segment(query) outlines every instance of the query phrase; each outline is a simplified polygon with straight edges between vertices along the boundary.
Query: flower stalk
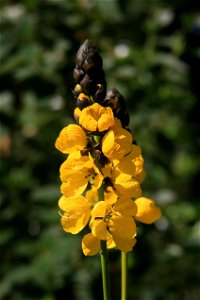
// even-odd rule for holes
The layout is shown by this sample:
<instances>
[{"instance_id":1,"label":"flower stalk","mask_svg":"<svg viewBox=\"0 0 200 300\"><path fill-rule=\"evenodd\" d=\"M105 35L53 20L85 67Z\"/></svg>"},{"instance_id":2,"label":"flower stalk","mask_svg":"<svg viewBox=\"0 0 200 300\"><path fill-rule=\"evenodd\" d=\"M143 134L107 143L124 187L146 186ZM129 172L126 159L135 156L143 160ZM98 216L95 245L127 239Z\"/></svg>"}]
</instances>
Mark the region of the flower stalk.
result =
<instances>
[{"instance_id":1,"label":"flower stalk","mask_svg":"<svg viewBox=\"0 0 200 300\"><path fill-rule=\"evenodd\" d=\"M127 255L128 254L122 251L121 254L121 300L127 300L127 278L128 272L127 267L128 269L128 263L127 259L128 259Z\"/></svg>"},{"instance_id":2,"label":"flower stalk","mask_svg":"<svg viewBox=\"0 0 200 300\"><path fill-rule=\"evenodd\" d=\"M110 287L109 269L109 266L108 255L106 241L102 240L100 242L100 249L101 262L102 274L103 290L103 294L104 300L111 300Z\"/></svg>"}]
</instances>

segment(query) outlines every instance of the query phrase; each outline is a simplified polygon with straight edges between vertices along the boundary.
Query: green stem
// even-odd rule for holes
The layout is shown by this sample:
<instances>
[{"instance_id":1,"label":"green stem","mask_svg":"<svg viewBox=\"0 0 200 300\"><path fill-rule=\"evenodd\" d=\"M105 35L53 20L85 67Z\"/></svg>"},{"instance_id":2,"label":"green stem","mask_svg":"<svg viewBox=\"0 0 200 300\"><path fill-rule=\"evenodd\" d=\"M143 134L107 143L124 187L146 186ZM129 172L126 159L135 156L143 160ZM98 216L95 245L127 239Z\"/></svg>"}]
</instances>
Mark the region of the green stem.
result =
<instances>
[{"instance_id":1,"label":"green stem","mask_svg":"<svg viewBox=\"0 0 200 300\"><path fill-rule=\"evenodd\" d=\"M127 254L125 252L121 252L121 300L126 300L127 298Z\"/></svg>"},{"instance_id":2,"label":"green stem","mask_svg":"<svg viewBox=\"0 0 200 300\"><path fill-rule=\"evenodd\" d=\"M100 243L100 248L101 264L102 272L103 290L103 294L104 300L111 300L110 287L109 269L109 265L107 249L107 245L106 240L101 240ZM98 190L98 200L100 201L104 201L104 186L102 185Z\"/></svg>"},{"instance_id":3,"label":"green stem","mask_svg":"<svg viewBox=\"0 0 200 300\"><path fill-rule=\"evenodd\" d=\"M102 240L101 240L100 244L101 250L100 254L101 256L102 276L103 286L103 292L104 300L111 300L110 289L109 272L108 263L108 259L107 250L106 241Z\"/></svg>"}]
</instances>

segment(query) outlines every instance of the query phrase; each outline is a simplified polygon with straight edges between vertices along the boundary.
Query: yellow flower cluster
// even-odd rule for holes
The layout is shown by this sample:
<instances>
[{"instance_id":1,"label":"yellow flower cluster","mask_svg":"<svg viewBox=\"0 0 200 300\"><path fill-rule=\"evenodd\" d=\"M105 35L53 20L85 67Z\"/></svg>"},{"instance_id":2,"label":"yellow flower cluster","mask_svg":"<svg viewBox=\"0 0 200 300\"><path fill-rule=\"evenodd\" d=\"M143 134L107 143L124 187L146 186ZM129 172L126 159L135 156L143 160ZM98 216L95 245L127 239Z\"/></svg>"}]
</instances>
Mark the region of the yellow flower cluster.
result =
<instances>
[{"instance_id":1,"label":"yellow flower cluster","mask_svg":"<svg viewBox=\"0 0 200 300\"><path fill-rule=\"evenodd\" d=\"M141 148L133 143L133 137L129 130L123 128L120 120L114 117L111 107L105 107L97 103L92 103L81 110L75 108L75 114L78 124L71 124L62 129L55 143L56 148L68 156L60 168L61 190L62 196L59 201L59 206L63 213L61 219L61 223L65 231L69 233L77 234L89 224L90 232L85 235L82 240L82 250L85 255L95 255L100 249L100 240L106 240L108 249L115 247L125 252L131 251L136 242L136 221L151 224L160 218L160 210L155 204L153 200L143 197L140 185L144 178L143 162L143 158L141 154Z\"/></svg>"}]
</instances>

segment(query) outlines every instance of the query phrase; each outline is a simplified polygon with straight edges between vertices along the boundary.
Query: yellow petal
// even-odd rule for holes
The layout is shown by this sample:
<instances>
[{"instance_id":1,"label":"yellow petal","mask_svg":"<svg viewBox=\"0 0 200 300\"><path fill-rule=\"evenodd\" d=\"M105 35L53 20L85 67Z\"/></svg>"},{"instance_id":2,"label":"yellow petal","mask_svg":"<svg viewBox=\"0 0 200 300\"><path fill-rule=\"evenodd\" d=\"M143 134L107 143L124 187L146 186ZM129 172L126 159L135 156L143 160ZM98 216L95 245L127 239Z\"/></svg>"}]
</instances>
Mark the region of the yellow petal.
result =
<instances>
[{"instance_id":1,"label":"yellow petal","mask_svg":"<svg viewBox=\"0 0 200 300\"><path fill-rule=\"evenodd\" d=\"M93 236L92 233L89 233L84 236L82 240L82 250L84 254L84 255L88 256L92 256L97 254L100 249L100 239L99 241L98 237Z\"/></svg>"},{"instance_id":2,"label":"yellow petal","mask_svg":"<svg viewBox=\"0 0 200 300\"><path fill-rule=\"evenodd\" d=\"M103 137L102 142L102 150L104 154L105 155L107 156L110 152L110 150L111 152L114 145L114 143L115 137L114 132L115 131L111 130Z\"/></svg>"},{"instance_id":3,"label":"yellow petal","mask_svg":"<svg viewBox=\"0 0 200 300\"><path fill-rule=\"evenodd\" d=\"M87 199L82 196L81 196L74 198L67 198L63 196L62 196L59 201L59 207L65 212L61 219L61 223L65 231L70 233L75 234L79 232L86 226L88 222L90 217L91 209L90 203L88 203Z\"/></svg>"},{"instance_id":4,"label":"yellow petal","mask_svg":"<svg viewBox=\"0 0 200 300\"><path fill-rule=\"evenodd\" d=\"M130 216L126 216L120 215L118 216L114 215L110 221L109 224L109 229L112 234L120 239L131 239L135 237L136 233L136 225L134 219Z\"/></svg>"},{"instance_id":5,"label":"yellow petal","mask_svg":"<svg viewBox=\"0 0 200 300\"><path fill-rule=\"evenodd\" d=\"M93 166L91 170L90 181L90 182L93 186L93 187L97 189L100 188L100 187L102 184L104 178L102 174L98 168L97 168L95 164L93 164Z\"/></svg>"},{"instance_id":6,"label":"yellow petal","mask_svg":"<svg viewBox=\"0 0 200 300\"><path fill-rule=\"evenodd\" d=\"M92 211L92 218L104 218L106 214L107 206L107 205L105 201L100 201L98 202L97 202Z\"/></svg>"},{"instance_id":7,"label":"yellow petal","mask_svg":"<svg viewBox=\"0 0 200 300\"><path fill-rule=\"evenodd\" d=\"M107 240L106 238L107 244L107 248L110 249L117 247L116 246L116 245L111 234L107 231Z\"/></svg>"},{"instance_id":8,"label":"yellow petal","mask_svg":"<svg viewBox=\"0 0 200 300\"><path fill-rule=\"evenodd\" d=\"M91 223L90 221L90 226L92 234L102 240L106 240L107 238L107 227L105 222L101 219L92 219Z\"/></svg>"},{"instance_id":9,"label":"yellow petal","mask_svg":"<svg viewBox=\"0 0 200 300\"><path fill-rule=\"evenodd\" d=\"M113 130L120 128L122 128L122 126L121 121L117 118L114 119L114 125L110 128Z\"/></svg>"},{"instance_id":10,"label":"yellow petal","mask_svg":"<svg viewBox=\"0 0 200 300\"><path fill-rule=\"evenodd\" d=\"M141 222L148 224L150 224L156 221L161 217L161 213L159 208L156 206L154 201L150 199L143 197L141 197L137 199L136 198L135 203L137 207L137 211L135 217L135 219Z\"/></svg>"},{"instance_id":11,"label":"yellow petal","mask_svg":"<svg viewBox=\"0 0 200 300\"><path fill-rule=\"evenodd\" d=\"M96 130L102 131L106 130L111 127L114 123L114 120L113 113L110 107L103 107L97 103L95 103L85 108L81 111L81 114L79 120L79 124L84 128L87 130L92 131L98 131Z\"/></svg>"},{"instance_id":12,"label":"yellow petal","mask_svg":"<svg viewBox=\"0 0 200 300\"><path fill-rule=\"evenodd\" d=\"M74 124L70 124L62 129L55 143L55 147L60 151L65 154L67 154L75 151L84 149L86 147L87 141L85 133L82 128L78 125Z\"/></svg>"},{"instance_id":13,"label":"yellow petal","mask_svg":"<svg viewBox=\"0 0 200 300\"><path fill-rule=\"evenodd\" d=\"M96 188L92 188L86 192L86 196L85 197L92 207L93 206L98 202L98 195L97 190Z\"/></svg>"},{"instance_id":14,"label":"yellow petal","mask_svg":"<svg viewBox=\"0 0 200 300\"><path fill-rule=\"evenodd\" d=\"M117 201L118 197L114 190L111 186L110 186L106 187L106 188L104 192L104 200L108 203L112 205L113 204Z\"/></svg>"},{"instance_id":15,"label":"yellow petal","mask_svg":"<svg viewBox=\"0 0 200 300\"><path fill-rule=\"evenodd\" d=\"M89 220L90 215L90 211L89 211L82 213L80 209L79 211L78 211L74 214L70 214L67 212L65 212L63 216L61 218L61 223L64 230L65 231L70 233L75 234L79 233L87 224Z\"/></svg>"},{"instance_id":16,"label":"yellow petal","mask_svg":"<svg viewBox=\"0 0 200 300\"><path fill-rule=\"evenodd\" d=\"M70 214L75 214L80 211L83 213L84 213L89 210L90 212L91 210L91 204L87 199L86 197L79 195L81 196L71 198L63 196L61 196L59 200L58 205L60 209L69 213Z\"/></svg>"},{"instance_id":17,"label":"yellow petal","mask_svg":"<svg viewBox=\"0 0 200 300\"><path fill-rule=\"evenodd\" d=\"M61 193L65 195L67 197L75 197L80 195L84 192L87 187L88 183L88 178L86 177L85 176L83 172L73 171L72 171L67 174L65 174L64 179L62 175L61 178L62 179L63 179L61 186Z\"/></svg>"},{"instance_id":18,"label":"yellow petal","mask_svg":"<svg viewBox=\"0 0 200 300\"><path fill-rule=\"evenodd\" d=\"M141 149L138 145L132 144L131 151L129 155L129 156L131 159L135 159L137 157L141 155Z\"/></svg>"},{"instance_id":19,"label":"yellow petal","mask_svg":"<svg viewBox=\"0 0 200 300\"><path fill-rule=\"evenodd\" d=\"M110 107L105 107L107 108L102 108L101 111L101 116L98 121L98 130L101 131L99 132L104 131L110 128L114 123L114 118L112 110Z\"/></svg>"},{"instance_id":20,"label":"yellow petal","mask_svg":"<svg viewBox=\"0 0 200 300\"><path fill-rule=\"evenodd\" d=\"M112 160L116 159L120 160L122 157L130 152L132 147L132 136L130 132L122 128L117 128L114 130L110 130L104 137L102 141L102 150L105 156Z\"/></svg>"},{"instance_id":21,"label":"yellow petal","mask_svg":"<svg viewBox=\"0 0 200 300\"><path fill-rule=\"evenodd\" d=\"M91 156L82 156L79 152L75 152L70 154L65 162L61 165L60 170L60 176L62 183L61 188L61 192L67 197L73 197L81 195L85 190L89 182L97 188L101 185L103 180L103 176L97 167L95 166L94 161Z\"/></svg>"},{"instance_id":22,"label":"yellow petal","mask_svg":"<svg viewBox=\"0 0 200 300\"><path fill-rule=\"evenodd\" d=\"M65 169L66 169L68 173L68 170L80 170L84 168L92 168L92 167L94 163L90 156L85 155L81 155L80 151L76 151L78 152L74 152L70 154L69 154L68 158L64 161L60 168L60 172L63 172L63 174Z\"/></svg>"},{"instance_id":23,"label":"yellow petal","mask_svg":"<svg viewBox=\"0 0 200 300\"><path fill-rule=\"evenodd\" d=\"M132 176L135 174L135 170L136 168L132 160L129 156L123 158L115 165L115 169L113 171L114 176L115 176L120 173L124 173Z\"/></svg>"},{"instance_id":24,"label":"yellow petal","mask_svg":"<svg viewBox=\"0 0 200 300\"><path fill-rule=\"evenodd\" d=\"M136 167L134 176L136 180L138 180L141 184L144 179L145 175L144 169L143 171L144 160L142 156L143 155L141 155L137 156L137 157L133 159L133 162L135 166Z\"/></svg>"},{"instance_id":25,"label":"yellow petal","mask_svg":"<svg viewBox=\"0 0 200 300\"><path fill-rule=\"evenodd\" d=\"M114 186L116 190L120 197L121 196L132 197L136 198L140 196L141 194L141 190L139 182L135 180L129 175L122 173L120 173L116 178L114 182Z\"/></svg>"},{"instance_id":26,"label":"yellow petal","mask_svg":"<svg viewBox=\"0 0 200 300\"><path fill-rule=\"evenodd\" d=\"M130 216L134 216L136 214L137 208L137 207L134 201L129 198L124 198L120 197L116 202L114 205L113 209L123 215Z\"/></svg>"},{"instance_id":27,"label":"yellow petal","mask_svg":"<svg viewBox=\"0 0 200 300\"><path fill-rule=\"evenodd\" d=\"M116 244L116 247L120 250L124 252L128 252L132 251L132 249L135 245L136 244L136 240L135 238L126 240L124 239L119 238L113 234L113 238Z\"/></svg>"}]
</instances>

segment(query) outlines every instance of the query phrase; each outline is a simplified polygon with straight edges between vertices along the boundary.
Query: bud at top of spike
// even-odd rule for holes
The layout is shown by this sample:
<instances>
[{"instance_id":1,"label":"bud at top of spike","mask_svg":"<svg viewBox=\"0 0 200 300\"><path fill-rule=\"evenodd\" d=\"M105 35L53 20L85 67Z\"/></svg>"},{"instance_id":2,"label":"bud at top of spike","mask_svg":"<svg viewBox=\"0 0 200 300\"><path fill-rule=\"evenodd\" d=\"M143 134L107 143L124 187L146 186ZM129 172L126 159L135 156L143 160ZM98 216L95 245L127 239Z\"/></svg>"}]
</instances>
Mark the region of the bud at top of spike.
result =
<instances>
[{"instance_id":1,"label":"bud at top of spike","mask_svg":"<svg viewBox=\"0 0 200 300\"><path fill-rule=\"evenodd\" d=\"M76 65L78 69L82 69L85 73L88 73L88 69L89 70L93 68L102 68L103 64L102 59L97 50L95 46L91 41L87 39L84 42L79 49L76 56Z\"/></svg>"},{"instance_id":2,"label":"bud at top of spike","mask_svg":"<svg viewBox=\"0 0 200 300\"><path fill-rule=\"evenodd\" d=\"M103 67L103 63L102 59L97 50L95 46L91 41L87 39L80 47L77 53L76 58L76 63L75 68L73 74L76 83L80 85L82 89L82 92L89 96L93 97L94 101L98 102L103 101L106 93L106 85L105 76L104 72L102 68ZM74 93L75 97L78 97L77 93Z\"/></svg>"}]
</instances>

